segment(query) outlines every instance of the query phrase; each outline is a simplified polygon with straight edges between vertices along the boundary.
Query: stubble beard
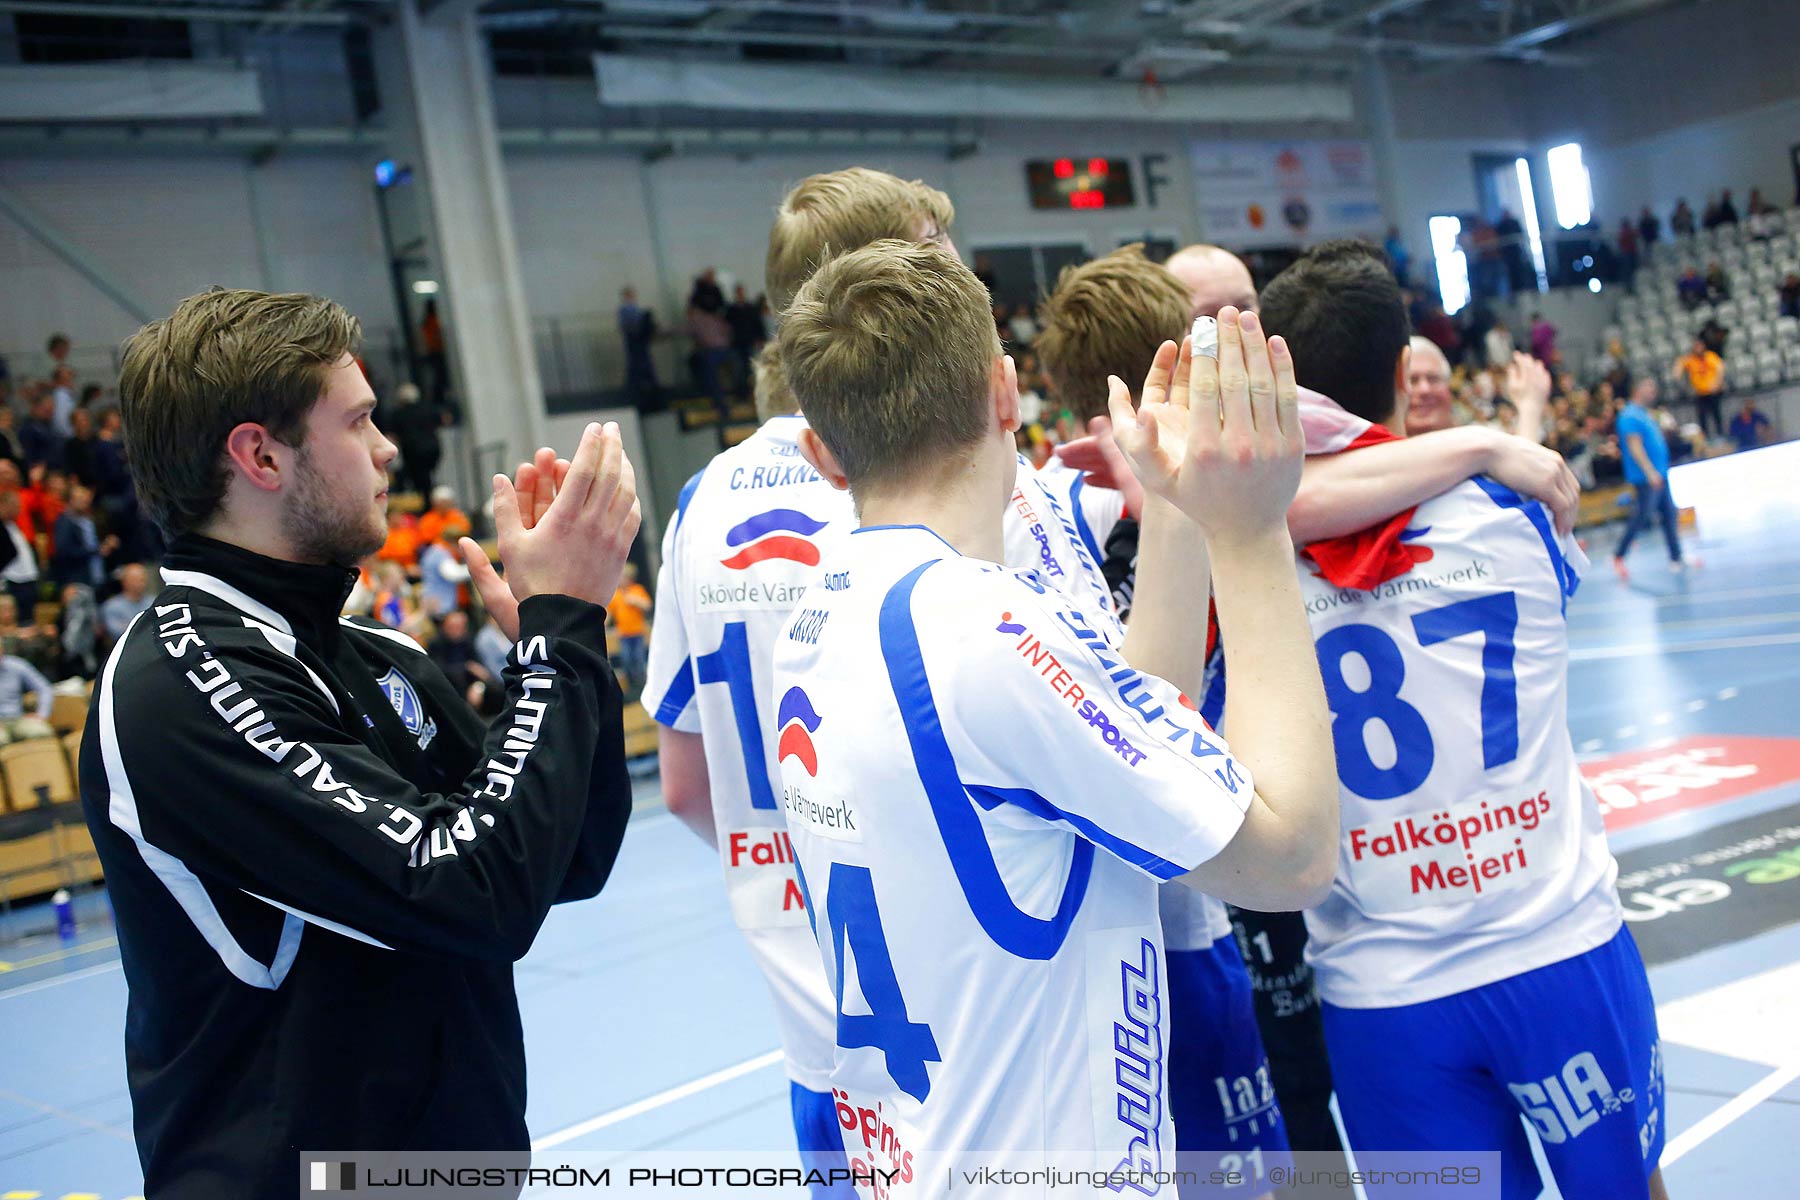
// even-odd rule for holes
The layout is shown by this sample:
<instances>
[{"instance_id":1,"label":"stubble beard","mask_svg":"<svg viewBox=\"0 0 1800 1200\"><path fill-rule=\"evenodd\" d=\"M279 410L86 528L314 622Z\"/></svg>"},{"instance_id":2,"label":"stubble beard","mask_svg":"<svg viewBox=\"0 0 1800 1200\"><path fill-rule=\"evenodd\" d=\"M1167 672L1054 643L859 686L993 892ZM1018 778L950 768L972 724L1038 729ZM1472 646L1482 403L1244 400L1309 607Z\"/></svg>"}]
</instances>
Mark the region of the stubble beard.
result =
<instances>
[{"instance_id":1,"label":"stubble beard","mask_svg":"<svg viewBox=\"0 0 1800 1200\"><path fill-rule=\"evenodd\" d=\"M301 447L296 459L297 486L289 504L283 511L283 532L299 558L348 568L379 549L386 539L386 529L373 508L372 499L355 498L333 493L319 472L313 469L308 448Z\"/></svg>"}]
</instances>

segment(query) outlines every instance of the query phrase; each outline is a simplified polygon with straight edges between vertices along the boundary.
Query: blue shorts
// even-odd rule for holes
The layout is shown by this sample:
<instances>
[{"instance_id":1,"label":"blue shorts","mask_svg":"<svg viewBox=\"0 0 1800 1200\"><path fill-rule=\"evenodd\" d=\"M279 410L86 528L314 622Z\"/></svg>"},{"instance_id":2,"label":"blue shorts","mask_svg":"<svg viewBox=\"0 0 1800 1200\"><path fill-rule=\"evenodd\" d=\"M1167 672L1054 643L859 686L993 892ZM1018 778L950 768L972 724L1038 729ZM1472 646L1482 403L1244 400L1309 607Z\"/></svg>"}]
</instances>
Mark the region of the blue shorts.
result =
<instances>
[{"instance_id":1,"label":"blue shorts","mask_svg":"<svg viewBox=\"0 0 1800 1200\"><path fill-rule=\"evenodd\" d=\"M1536 1128L1552 1173L1564 1197L1647 1198L1649 1178L1659 1161L1665 1134L1662 1061L1655 1012L1645 968L1627 926L1607 943L1573 958L1438 1000L1390 1008L1347 1008L1323 1004L1323 1020L1340 1107L1352 1150L1499 1150L1504 1200L1531 1200L1543 1187L1520 1114Z\"/></svg>"},{"instance_id":2,"label":"blue shorts","mask_svg":"<svg viewBox=\"0 0 1800 1200\"><path fill-rule=\"evenodd\" d=\"M1179 1168L1205 1174L1219 1169L1239 1172L1248 1180L1244 1187L1230 1190L1208 1189L1206 1196L1257 1196L1271 1189L1264 1179L1272 1167L1290 1164L1289 1144L1256 1020L1251 982L1234 937L1228 934L1203 951L1166 951L1169 1006L1169 1103L1176 1130Z\"/></svg>"},{"instance_id":3,"label":"blue shorts","mask_svg":"<svg viewBox=\"0 0 1800 1200\"><path fill-rule=\"evenodd\" d=\"M822 1172L847 1169L848 1165L832 1094L811 1091L790 1080L790 1102L797 1143L803 1168ZM855 1188L846 1180L837 1187L815 1186L810 1189L814 1200L855 1200Z\"/></svg>"}]
</instances>

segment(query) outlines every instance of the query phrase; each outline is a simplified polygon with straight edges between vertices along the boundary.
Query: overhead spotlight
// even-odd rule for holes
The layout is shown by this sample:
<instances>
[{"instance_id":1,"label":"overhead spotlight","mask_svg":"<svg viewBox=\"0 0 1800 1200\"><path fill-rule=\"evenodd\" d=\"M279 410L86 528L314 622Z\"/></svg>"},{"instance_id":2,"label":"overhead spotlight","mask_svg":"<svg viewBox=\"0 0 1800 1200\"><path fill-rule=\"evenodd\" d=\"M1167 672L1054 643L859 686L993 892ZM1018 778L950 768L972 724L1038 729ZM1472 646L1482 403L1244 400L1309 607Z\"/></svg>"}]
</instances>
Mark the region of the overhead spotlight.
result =
<instances>
[{"instance_id":1,"label":"overhead spotlight","mask_svg":"<svg viewBox=\"0 0 1800 1200\"><path fill-rule=\"evenodd\" d=\"M1602 283L1597 277L1590 277L1588 284L1588 290L1592 293L1597 294L1602 291Z\"/></svg>"},{"instance_id":2,"label":"overhead spotlight","mask_svg":"<svg viewBox=\"0 0 1800 1200\"><path fill-rule=\"evenodd\" d=\"M419 280L412 283L412 290L416 295L429 296L439 294L439 283L434 280Z\"/></svg>"}]
</instances>

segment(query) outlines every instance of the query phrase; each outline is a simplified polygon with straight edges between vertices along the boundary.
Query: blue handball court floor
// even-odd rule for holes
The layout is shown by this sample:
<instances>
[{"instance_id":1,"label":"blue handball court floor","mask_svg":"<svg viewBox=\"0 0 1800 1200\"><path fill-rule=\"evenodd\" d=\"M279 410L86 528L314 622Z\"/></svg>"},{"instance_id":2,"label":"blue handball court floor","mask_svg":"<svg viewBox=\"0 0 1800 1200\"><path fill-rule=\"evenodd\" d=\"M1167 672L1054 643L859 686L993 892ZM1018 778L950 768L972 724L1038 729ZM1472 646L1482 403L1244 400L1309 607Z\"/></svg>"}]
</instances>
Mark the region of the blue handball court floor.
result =
<instances>
[{"instance_id":1,"label":"blue handball court floor","mask_svg":"<svg viewBox=\"0 0 1800 1200\"><path fill-rule=\"evenodd\" d=\"M1574 741L1605 805L1625 904L1651 974L1665 1047L1669 1105L1665 1177L1674 1200L1787 1200L1800 1192L1800 657L1800 443L1676 470L1675 498L1699 512L1684 549L1705 564L1675 576L1653 531L1633 547L1629 583L1610 569L1617 527L1589 533L1592 568L1568 611L1573 641L1570 720ZM530 1059L530 1126L539 1148L569 1151L791 1149L786 1085L766 993L729 921L714 855L663 810L650 780L613 879L601 898L557 909L517 973ZM143 1188L131 1132L122 1043L126 990L102 896L81 896L82 926L73 945L59 943L47 907L18 911L0 938L0 1200L123 1200Z\"/></svg>"}]
</instances>

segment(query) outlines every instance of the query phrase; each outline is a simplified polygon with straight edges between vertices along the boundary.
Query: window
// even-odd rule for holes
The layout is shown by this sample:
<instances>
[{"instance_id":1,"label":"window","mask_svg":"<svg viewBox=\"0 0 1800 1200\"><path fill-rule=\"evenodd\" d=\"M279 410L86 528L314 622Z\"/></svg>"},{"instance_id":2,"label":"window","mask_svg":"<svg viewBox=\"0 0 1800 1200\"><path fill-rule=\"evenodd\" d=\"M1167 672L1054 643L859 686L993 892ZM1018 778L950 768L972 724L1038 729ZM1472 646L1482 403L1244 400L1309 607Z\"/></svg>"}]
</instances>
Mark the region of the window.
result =
<instances>
[{"instance_id":1,"label":"window","mask_svg":"<svg viewBox=\"0 0 1800 1200\"><path fill-rule=\"evenodd\" d=\"M1548 289L1547 271L1537 207L1528 159L1519 157L1515 165L1525 225L1539 290L1544 291Z\"/></svg>"},{"instance_id":2,"label":"window","mask_svg":"<svg viewBox=\"0 0 1800 1200\"><path fill-rule=\"evenodd\" d=\"M1460 218L1449 214L1430 217L1428 227L1445 313L1453 315L1469 302L1470 288L1467 257L1458 244L1462 223Z\"/></svg>"},{"instance_id":3,"label":"window","mask_svg":"<svg viewBox=\"0 0 1800 1200\"><path fill-rule=\"evenodd\" d=\"M1577 143L1568 143L1549 150L1547 155L1554 203L1558 222L1566 230L1587 224L1592 214L1592 200L1589 174L1583 163L1581 146Z\"/></svg>"}]
</instances>

